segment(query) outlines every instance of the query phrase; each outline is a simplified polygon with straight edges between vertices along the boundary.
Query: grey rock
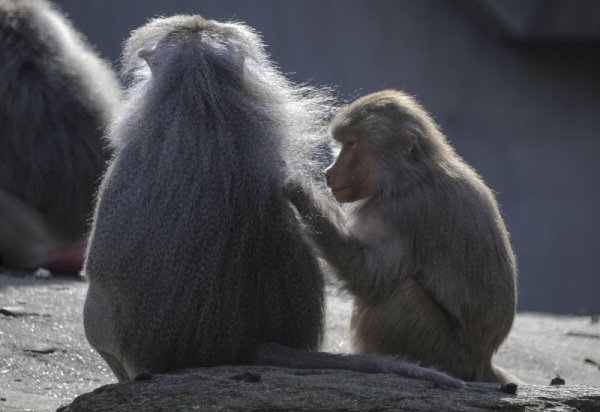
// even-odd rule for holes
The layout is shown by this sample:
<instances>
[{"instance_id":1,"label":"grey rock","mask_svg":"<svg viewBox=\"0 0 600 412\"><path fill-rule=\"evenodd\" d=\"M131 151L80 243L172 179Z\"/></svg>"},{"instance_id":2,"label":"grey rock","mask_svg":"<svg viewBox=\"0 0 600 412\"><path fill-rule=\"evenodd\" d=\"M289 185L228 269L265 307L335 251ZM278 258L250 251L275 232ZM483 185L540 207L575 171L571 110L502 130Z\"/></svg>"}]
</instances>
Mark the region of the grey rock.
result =
<instances>
[{"instance_id":1,"label":"grey rock","mask_svg":"<svg viewBox=\"0 0 600 412\"><path fill-rule=\"evenodd\" d=\"M45 268L38 268L34 273L33 275L35 279L42 280L49 280L53 278L52 272Z\"/></svg>"},{"instance_id":2,"label":"grey rock","mask_svg":"<svg viewBox=\"0 0 600 412\"><path fill-rule=\"evenodd\" d=\"M30 313L20 306L8 306L4 307L0 307L0 315L10 316L13 317L17 317L30 315Z\"/></svg>"},{"instance_id":3,"label":"grey rock","mask_svg":"<svg viewBox=\"0 0 600 412\"><path fill-rule=\"evenodd\" d=\"M545 410L549 408L556 410L600 411L600 388L577 386L550 387L544 386L520 386L518 395L512 395L501 392L499 384L470 384L463 390L442 389L430 383L384 374L365 374L349 371L296 370L267 367L241 367L223 366L185 371L179 374L156 375L150 380L107 385L76 398L72 404L59 410L65 412L126 411L192 410L211 411L234 410L253 411L257 410L332 411L404 410L409 411L480 411L492 409L498 411ZM262 379L256 383L230 378L245 373L260 375Z\"/></svg>"},{"instance_id":4,"label":"grey rock","mask_svg":"<svg viewBox=\"0 0 600 412\"><path fill-rule=\"evenodd\" d=\"M23 348L24 351L27 352L42 354L50 354L55 352L56 348L44 343L34 343L33 345Z\"/></svg>"}]
</instances>

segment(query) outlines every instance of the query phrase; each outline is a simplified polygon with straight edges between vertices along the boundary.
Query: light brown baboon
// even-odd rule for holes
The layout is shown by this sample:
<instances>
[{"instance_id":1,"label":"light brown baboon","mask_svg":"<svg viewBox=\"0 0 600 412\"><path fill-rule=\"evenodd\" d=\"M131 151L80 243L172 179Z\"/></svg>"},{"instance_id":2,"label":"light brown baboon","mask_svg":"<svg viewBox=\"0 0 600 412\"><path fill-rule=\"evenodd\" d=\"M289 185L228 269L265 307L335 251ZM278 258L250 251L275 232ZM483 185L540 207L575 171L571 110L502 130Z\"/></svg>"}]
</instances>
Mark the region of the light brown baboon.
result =
<instances>
[{"instance_id":1,"label":"light brown baboon","mask_svg":"<svg viewBox=\"0 0 600 412\"><path fill-rule=\"evenodd\" d=\"M351 325L354 347L357 352L399 355L443 370L463 379L473 381L505 381L513 378L492 365L492 356L509 332L514 318L516 301L516 265L506 229L493 194L474 170L459 157L423 108L412 98L400 91L386 90L360 98L339 112L330 124L331 135L342 146L338 157L326 171L327 183L336 199L342 203L350 203L342 212L333 201L293 182L288 187L289 195L311 231L312 239L355 299Z\"/></svg>"},{"instance_id":2,"label":"light brown baboon","mask_svg":"<svg viewBox=\"0 0 600 412\"><path fill-rule=\"evenodd\" d=\"M62 15L49 3L43 0L0 0L0 264L13 268L32 269L43 267L57 271L78 272L82 265L88 224L93 208L93 196L109 153L102 141L102 128L107 124L119 100L120 86L112 69L93 52L82 37Z\"/></svg>"},{"instance_id":3,"label":"light brown baboon","mask_svg":"<svg viewBox=\"0 0 600 412\"><path fill-rule=\"evenodd\" d=\"M387 357L317 353L323 334L323 277L311 247L300 234L300 223L283 192L287 180L298 173L298 164L316 157L302 151L323 135L324 117L332 108L321 92L289 83L272 65L256 32L241 23L222 23L195 16L176 16L154 20L133 32L124 49L124 74L131 84L127 100L108 136L116 151L100 189L84 271L90 283L84 310L85 333L92 346L102 355L120 381L131 379L143 373L162 373L184 368L225 364L263 364L310 368L341 368L372 372L392 372L459 388L463 383L437 371Z\"/></svg>"}]
</instances>

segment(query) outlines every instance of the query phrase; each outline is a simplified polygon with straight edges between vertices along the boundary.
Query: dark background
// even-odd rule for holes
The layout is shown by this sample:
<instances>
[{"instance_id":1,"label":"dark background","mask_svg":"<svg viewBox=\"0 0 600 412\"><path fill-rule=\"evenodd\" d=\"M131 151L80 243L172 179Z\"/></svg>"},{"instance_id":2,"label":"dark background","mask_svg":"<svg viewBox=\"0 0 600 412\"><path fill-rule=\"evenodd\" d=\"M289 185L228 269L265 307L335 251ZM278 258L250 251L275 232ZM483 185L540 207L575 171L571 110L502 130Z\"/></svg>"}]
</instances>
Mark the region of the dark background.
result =
<instances>
[{"instance_id":1,"label":"dark background","mask_svg":"<svg viewBox=\"0 0 600 412\"><path fill-rule=\"evenodd\" d=\"M325 0L176 0L59 0L58 4L103 55L117 66L121 45L128 33L154 16L191 13L218 20L234 19L245 22L261 32L274 60L296 81L334 86L341 97L347 100L384 88L399 88L417 96L435 118L460 154L478 170L497 194L520 262L520 309L575 314L600 313L600 271L598 267L600 220L598 216L600 201L599 171L600 133L600 2L596 0Z\"/></svg>"}]
</instances>

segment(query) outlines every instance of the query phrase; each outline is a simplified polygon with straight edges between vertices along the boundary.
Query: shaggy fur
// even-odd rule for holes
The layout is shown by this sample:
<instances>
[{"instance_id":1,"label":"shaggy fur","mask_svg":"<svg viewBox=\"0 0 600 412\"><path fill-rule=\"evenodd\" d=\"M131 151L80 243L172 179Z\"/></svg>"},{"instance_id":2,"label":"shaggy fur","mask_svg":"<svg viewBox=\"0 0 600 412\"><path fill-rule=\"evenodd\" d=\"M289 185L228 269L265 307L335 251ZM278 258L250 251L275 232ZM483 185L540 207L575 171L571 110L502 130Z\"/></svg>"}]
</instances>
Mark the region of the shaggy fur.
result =
<instances>
[{"instance_id":1,"label":"shaggy fur","mask_svg":"<svg viewBox=\"0 0 600 412\"><path fill-rule=\"evenodd\" d=\"M101 141L102 130L109 120L119 101L119 84L111 68L93 52L82 37L56 9L44 0L0 0L0 191L11 195L40 212L50 231L66 241L81 240L88 229L88 220L91 216L94 192L109 153Z\"/></svg>"},{"instance_id":2,"label":"shaggy fur","mask_svg":"<svg viewBox=\"0 0 600 412\"><path fill-rule=\"evenodd\" d=\"M124 49L124 73L133 85L125 105L108 136L117 153L102 183L85 269L90 285L85 316L86 334L101 353L118 359L117 374L132 377L142 371L159 372L193 366L248 362L260 344L269 341L309 350L318 349L323 335L323 279L315 258L297 233L298 221L280 194L283 183L288 177L290 161L282 155L299 139L316 139L322 135L327 98L312 90L292 85L273 68L256 33L239 23L219 23L196 16L177 16L155 20L133 32ZM107 347L94 338L99 332L95 316L110 316L110 333L115 347ZM138 54L141 49L153 50L152 72ZM108 293L111 303L97 307L93 296Z\"/></svg>"}]
</instances>

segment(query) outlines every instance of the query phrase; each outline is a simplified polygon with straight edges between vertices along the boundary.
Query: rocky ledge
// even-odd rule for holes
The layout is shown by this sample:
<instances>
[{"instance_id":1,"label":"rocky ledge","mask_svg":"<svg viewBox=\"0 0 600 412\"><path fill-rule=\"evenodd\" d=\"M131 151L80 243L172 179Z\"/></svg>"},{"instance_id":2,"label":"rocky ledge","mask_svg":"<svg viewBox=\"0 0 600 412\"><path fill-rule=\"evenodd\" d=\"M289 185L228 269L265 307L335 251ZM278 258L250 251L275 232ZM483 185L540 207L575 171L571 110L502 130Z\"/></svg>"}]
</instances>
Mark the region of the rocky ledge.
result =
<instances>
[{"instance_id":1,"label":"rocky ledge","mask_svg":"<svg viewBox=\"0 0 600 412\"><path fill-rule=\"evenodd\" d=\"M514 394L497 384L468 384L465 389L451 389L441 388L431 383L384 374L366 374L349 371L296 370L268 367L235 367L224 366L185 371L177 374L140 376L138 380L120 384L109 384L77 397L70 405L59 408L61 412L128 411L225 410L248 411L266 410L325 411L368 411L395 410L418 411L526 411L548 410L559 411L600 411L600 388L585 386L551 386L529 385L519 386Z\"/></svg>"}]
</instances>

